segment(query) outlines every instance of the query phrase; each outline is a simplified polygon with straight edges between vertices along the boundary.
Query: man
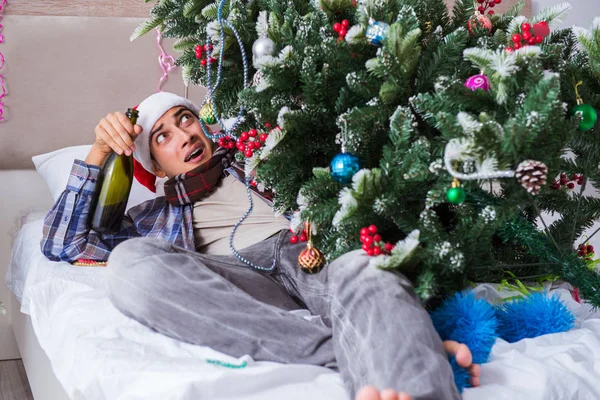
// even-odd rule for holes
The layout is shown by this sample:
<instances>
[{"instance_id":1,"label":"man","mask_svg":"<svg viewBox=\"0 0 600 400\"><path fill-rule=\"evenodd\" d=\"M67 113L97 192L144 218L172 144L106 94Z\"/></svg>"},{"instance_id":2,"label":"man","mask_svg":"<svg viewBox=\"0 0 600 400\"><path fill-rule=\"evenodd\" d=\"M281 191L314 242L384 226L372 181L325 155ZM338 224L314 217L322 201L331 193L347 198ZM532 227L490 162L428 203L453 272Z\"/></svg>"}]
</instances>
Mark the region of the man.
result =
<instances>
[{"instance_id":1,"label":"man","mask_svg":"<svg viewBox=\"0 0 600 400\"><path fill-rule=\"evenodd\" d=\"M320 365L338 369L350 394L361 400L390 400L408 398L394 390L404 390L417 399L459 399L443 344L405 277L367 266L369 259L356 250L335 260L317 275L306 275L297 266L297 258L304 246L291 244L286 219L275 215L256 193L252 193L254 209L238 230L233 244L239 251L238 257L231 255L229 239L231 231L248 206L246 188L237 179L231 165L232 152L222 148L214 150L212 141L204 135L197 117L199 108L186 99L170 93L160 92L149 97L138 106L139 118L135 126L121 113L108 114L95 129L96 139L85 161L75 160L66 189L46 217L41 250L52 260L73 261L80 258L108 261L108 295L116 307L126 315L157 331L185 342L207 346L237 357L248 354L257 360ZM111 236L91 231L87 222L101 164L113 151L133 155L144 168L159 177L168 177L164 196L133 207L124 218L121 231ZM466 346L447 341L446 350L455 355L461 366L469 368L474 384L478 384L479 367L471 364L471 355ZM366 384L396 389L381 393ZM307 308L314 317L307 320L298 313Z\"/></svg>"}]
</instances>

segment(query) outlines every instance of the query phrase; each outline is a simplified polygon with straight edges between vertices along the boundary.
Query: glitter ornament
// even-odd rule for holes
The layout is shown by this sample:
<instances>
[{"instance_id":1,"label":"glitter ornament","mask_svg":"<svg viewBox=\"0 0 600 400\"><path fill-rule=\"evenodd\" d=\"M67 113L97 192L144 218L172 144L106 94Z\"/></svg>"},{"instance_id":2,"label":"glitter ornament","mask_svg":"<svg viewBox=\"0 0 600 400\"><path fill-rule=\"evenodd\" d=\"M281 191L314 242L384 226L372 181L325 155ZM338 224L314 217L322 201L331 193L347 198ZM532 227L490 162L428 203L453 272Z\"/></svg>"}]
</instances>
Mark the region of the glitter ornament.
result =
<instances>
[{"instance_id":1,"label":"glitter ornament","mask_svg":"<svg viewBox=\"0 0 600 400\"><path fill-rule=\"evenodd\" d=\"M366 36L370 44L380 47L386 39L389 26L387 23L380 21L375 21L372 17L369 21L369 25L366 31Z\"/></svg>"},{"instance_id":2,"label":"glitter ornament","mask_svg":"<svg viewBox=\"0 0 600 400\"><path fill-rule=\"evenodd\" d=\"M305 222L305 230L308 237L307 248L303 250L300 254L298 258L298 262L300 266L302 272L309 274L315 274L320 272L324 268L325 264L325 258L322 252L315 247L313 245L311 237L311 228L309 222Z\"/></svg>"},{"instance_id":3,"label":"glitter ornament","mask_svg":"<svg viewBox=\"0 0 600 400\"><path fill-rule=\"evenodd\" d=\"M205 124L210 125L217 123L217 119L211 103L210 100L203 105L199 111L199 119L201 119Z\"/></svg>"},{"instance_id":4,"label":"glitter ornament","mask_svg":"<svg viewBox=\"0 0 600 400\"><path fill-rule=\"evenodd\" d=\"M488 91L489 91L491 87L489 79L485 75L481 74L480 75L476 75L469 78L467 80L463 86L467 87L473 91L477 90L478 89L482 89L487 92Z\"/></svg>"},{"instance_id":5,"label":"glitter ornament","mask_svg":"<svg viewBox=\"0 0 600 400\"><path fill-rule=\"evenodd\" d=\"M341 183L346 184L351 182L354 175L360 168L359 160L358 157L350 153L343 152L339 154L334 157L330 164L330 168L332 177L337 181Z\"/></svg>"},{"instance_id":6,"label":"glitter ornament","mask_svg":"<svg viewBox=\"0 0 600 400\"><path fill-rule=\"evenodd\" d=\"M467 25L467 29L471 35L475 35L475 30L483 28L487 29L490 34L492 30L492 23L489 17L488 17L478 12L470 18Z\"/></svg>"}]
</instances>

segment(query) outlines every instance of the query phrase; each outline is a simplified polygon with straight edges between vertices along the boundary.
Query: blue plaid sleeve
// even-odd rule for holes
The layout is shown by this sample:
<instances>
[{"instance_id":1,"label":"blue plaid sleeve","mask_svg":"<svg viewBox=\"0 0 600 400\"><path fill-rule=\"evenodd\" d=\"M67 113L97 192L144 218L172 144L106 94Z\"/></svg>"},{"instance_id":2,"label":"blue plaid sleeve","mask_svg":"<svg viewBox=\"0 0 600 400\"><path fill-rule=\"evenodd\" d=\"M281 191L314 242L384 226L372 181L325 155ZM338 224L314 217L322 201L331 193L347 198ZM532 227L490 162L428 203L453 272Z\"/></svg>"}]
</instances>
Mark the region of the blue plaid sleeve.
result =
<instances>
[{"instance_id":1,"label":"blue plaid sleeve","mask_svg":"<svg viewBox=\"0 0 600 400\"><path fill-rule=\"evenodd\" d=\"M114 235L100 234L90 229L88 221L97 182L100 172L100 167L87 164L79 160L75 160L68 180L66 189L45 217L41 247L43 254L51 260L72 262L80 258L106 261L112 249L119 243L127 239L140 235L130 218L125 215L120 232Z\"/></svg>"}]
</instances>

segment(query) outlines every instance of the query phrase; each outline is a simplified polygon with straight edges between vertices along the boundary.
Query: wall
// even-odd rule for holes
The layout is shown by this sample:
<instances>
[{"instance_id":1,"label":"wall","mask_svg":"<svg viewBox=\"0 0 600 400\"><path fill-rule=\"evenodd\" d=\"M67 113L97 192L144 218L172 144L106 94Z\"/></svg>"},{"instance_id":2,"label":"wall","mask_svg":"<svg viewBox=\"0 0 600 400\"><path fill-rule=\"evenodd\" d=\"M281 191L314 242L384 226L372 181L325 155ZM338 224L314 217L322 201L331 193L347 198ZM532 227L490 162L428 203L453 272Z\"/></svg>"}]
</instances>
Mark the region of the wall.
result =
<instances>
[{"instance_id":1,"label":"wall","mask_svg":"<svg viewBox=\"0 0 600 400\"><path fill-rule=\"evenodd\" d=\"M588 28L591 24L592 21L595 16L600 16L600 0L572 0L568 2L572 5L573 9L568 15L561 27L568 27L576 25ZM536 15L540 11L547 7L564 2L566 0L532 0L532 15Z\"/></svg>"}]
</instances>

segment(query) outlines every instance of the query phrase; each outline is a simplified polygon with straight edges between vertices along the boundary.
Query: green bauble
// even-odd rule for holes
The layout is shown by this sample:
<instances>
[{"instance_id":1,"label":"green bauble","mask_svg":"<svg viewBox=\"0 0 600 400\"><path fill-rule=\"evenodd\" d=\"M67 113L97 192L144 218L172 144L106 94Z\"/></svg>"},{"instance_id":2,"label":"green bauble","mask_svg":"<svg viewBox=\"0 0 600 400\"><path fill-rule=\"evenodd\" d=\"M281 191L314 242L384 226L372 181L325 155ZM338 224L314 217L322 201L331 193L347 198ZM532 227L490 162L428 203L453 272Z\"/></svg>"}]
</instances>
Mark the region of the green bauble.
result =
<instances>
[{"instance_id":1,"label":"green bauble","mask_svg":"<svg viewBox=\"0 0 600 400\"><path fill-rule=\"evenodd\" d=\"M450 203L455 204L460 204L465 201L466 195L464 189L461 188L463 187L452 187L454 188L450 188L447 192L447 198Z\"/></svg>"},{"instance_id":2,"label":"green bauble","mask_svg":"<svg viewBox=\"0 0 600 400\"><path fill-rule=\"evenodd\" d=\"M581 131L586 131L592 129L597 122L598 116L596 111L591 105L587 104L579 104L572 109L571 112L572 115L580 115L582 119L577 129Z\"/></svg>"},{"instance_id":3,"label":"green bauble","mask_svg":"<svg viewBox=\"0 0 600 400\"><path fill-rule=\"evenodd\" d=\"M209 100L199 111L199 117L205 124L210 125L217 123L217 121L216 116L210 101Z\"/></svg>"}]
</instances>

